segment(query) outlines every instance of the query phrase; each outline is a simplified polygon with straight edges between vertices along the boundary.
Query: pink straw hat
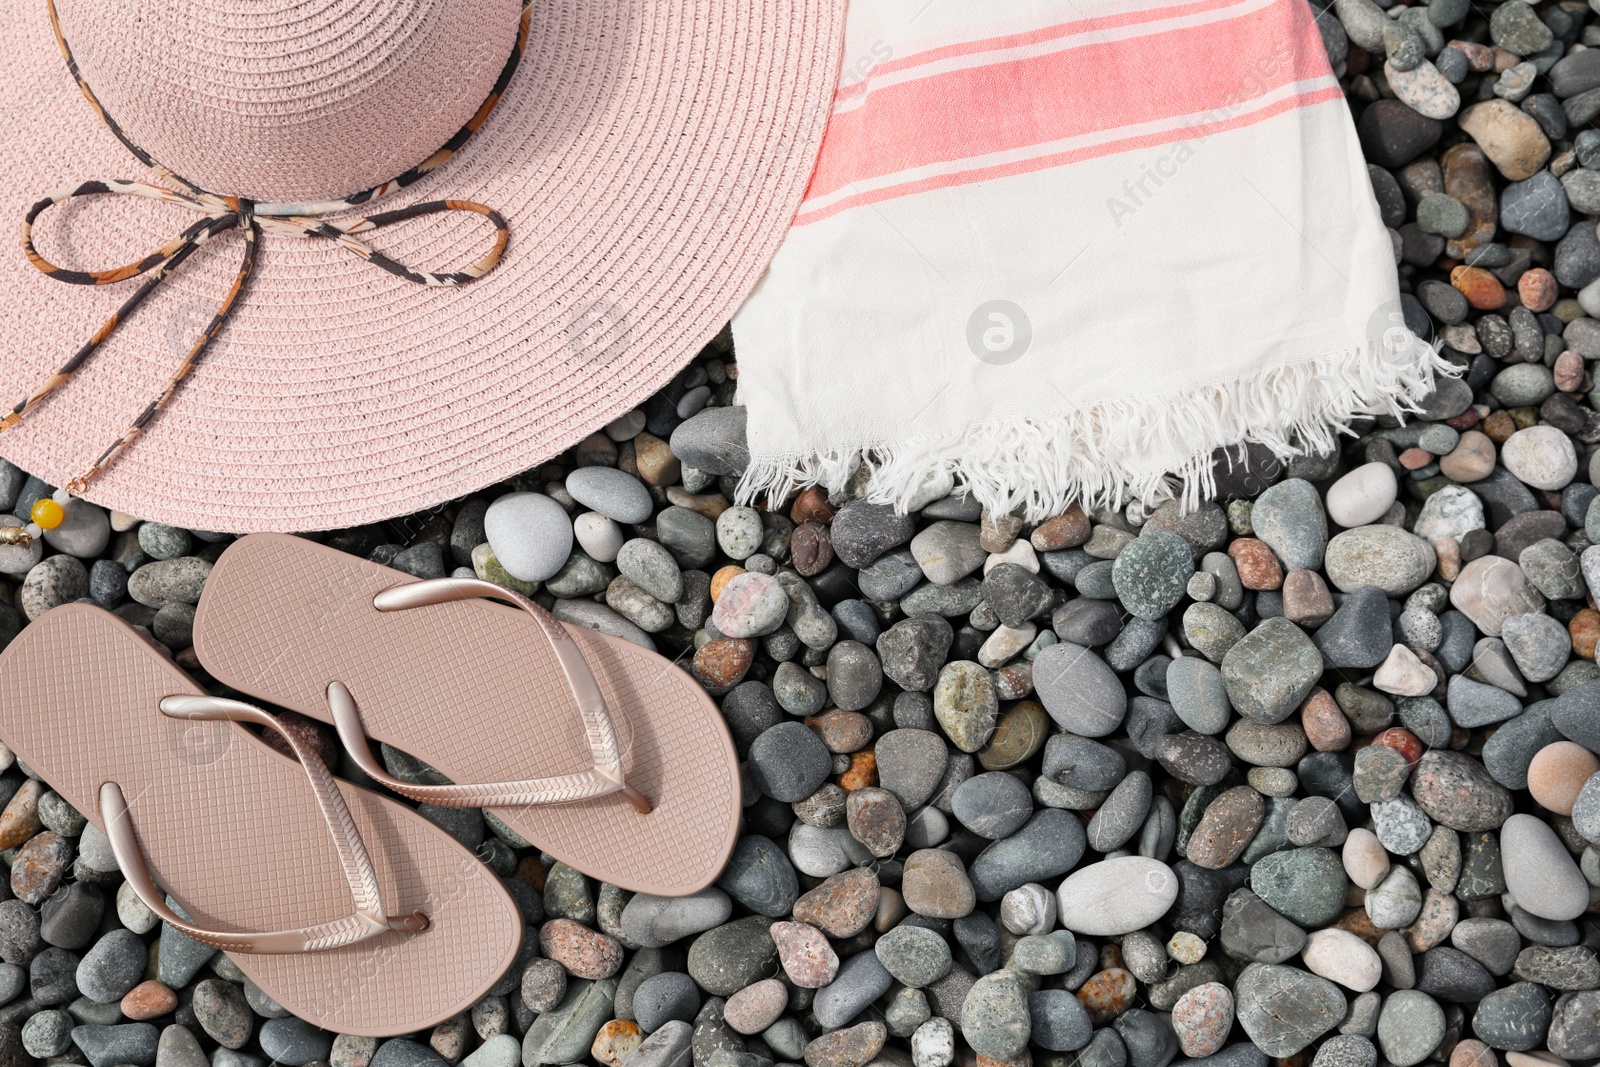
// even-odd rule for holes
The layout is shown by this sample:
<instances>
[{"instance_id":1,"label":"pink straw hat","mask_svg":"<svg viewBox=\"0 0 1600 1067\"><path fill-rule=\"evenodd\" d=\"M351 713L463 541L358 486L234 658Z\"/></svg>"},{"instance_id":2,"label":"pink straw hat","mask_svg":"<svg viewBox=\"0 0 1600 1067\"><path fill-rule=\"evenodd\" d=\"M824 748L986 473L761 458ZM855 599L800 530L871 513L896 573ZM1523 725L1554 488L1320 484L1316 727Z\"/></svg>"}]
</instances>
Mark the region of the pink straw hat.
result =
<instances>
[{"instance_id":1,"label":"pink straw hat","mask_svg":"<svg viewBox=\"0 0 1600 1067\"><path fill-rule=\"evenodd\" d=\"M0 148L9 178L0 192L0 218L23 223L23 244L0 256L0 455L48 482L141 518L218 531L341 528L426 508L524 471L634 407L677 372L729 319L776 251L808 181L837 79L845 0L534 0L384 0L0 0Z\"/></svg>"}]
</instances>

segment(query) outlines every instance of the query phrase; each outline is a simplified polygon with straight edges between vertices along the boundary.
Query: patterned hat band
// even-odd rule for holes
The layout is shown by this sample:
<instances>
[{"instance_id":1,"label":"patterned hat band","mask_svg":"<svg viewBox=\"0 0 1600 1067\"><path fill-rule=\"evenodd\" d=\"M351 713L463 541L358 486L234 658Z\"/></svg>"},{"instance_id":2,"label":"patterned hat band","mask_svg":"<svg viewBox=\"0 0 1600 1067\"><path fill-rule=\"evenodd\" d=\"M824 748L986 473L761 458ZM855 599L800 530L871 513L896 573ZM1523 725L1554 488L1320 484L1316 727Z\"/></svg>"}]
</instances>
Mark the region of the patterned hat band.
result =
<instances>
[{"instance_id":1,"label":"patterned hat band","mask_svg":"<svg viewBox=\"0 0 1600 1067\"><path fill-rule=\"evenodd\" d=\"M163 183L96 179L56 190L26 211L21 230L22 247L30 263L52 279L78 285L103 285L143 276L143 282L66 362L0 419L0 433L13 427L72 376L161 283L206 242L235 228L243 233L244 247L239 269L211 319L157 395L114 442L56 494L58 504L83 493L89 482L133 443L192 373L245 294L256 264L261 234L328 240L354 256L413 284L438 287L459 286L491 272L500 261L509 240L508 224L500 214L484 204L463 200L434 200L390 211L335 220L325 216L354 209L416 182L448 161L493 112L521 59L529 34L531 4L525 4L513 47L490 92L473 116L436 152L398 177L344 198L311 202L266 202L210 192L159 163L125 134L88 85L62 31L54 0L47 0L52 27L66 64L83 95L119 141ZM201 216L156 251L123 266L97 271L67 270L43 258L33 243L32 226L49 208L74 198L107 195L145 197L189 208ZM472 213L486 218L496 230L493 248L470 266L451 272L426 272L395 261L367 245L359 236L414 217L452 211ZM0 527L0 538L14 542L38 535L31 529L14 534Z\"/></svg>"}]
</instances>

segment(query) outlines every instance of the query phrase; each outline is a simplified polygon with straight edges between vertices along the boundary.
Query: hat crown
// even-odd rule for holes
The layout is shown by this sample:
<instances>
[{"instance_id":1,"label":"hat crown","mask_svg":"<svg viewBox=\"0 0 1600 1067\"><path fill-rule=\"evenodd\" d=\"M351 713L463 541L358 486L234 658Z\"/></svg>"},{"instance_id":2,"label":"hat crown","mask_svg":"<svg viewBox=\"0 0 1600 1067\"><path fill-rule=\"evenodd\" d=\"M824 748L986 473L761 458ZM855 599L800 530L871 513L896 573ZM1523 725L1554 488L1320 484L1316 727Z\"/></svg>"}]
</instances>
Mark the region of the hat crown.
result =
<instances>
[{"instance_id":1,"label":"hat crown","mask_svg":"<svg viewBox=\"0 0 1600 1067\"><path fill-rule=\"evenodd\" d=\"M161 164L210 192L274 201L320 200L348 196L392 179L432 155L481 108L515 43L521 0L56 0L61 30L87 84L126 137Z\"/></svg>"}]
</instances>

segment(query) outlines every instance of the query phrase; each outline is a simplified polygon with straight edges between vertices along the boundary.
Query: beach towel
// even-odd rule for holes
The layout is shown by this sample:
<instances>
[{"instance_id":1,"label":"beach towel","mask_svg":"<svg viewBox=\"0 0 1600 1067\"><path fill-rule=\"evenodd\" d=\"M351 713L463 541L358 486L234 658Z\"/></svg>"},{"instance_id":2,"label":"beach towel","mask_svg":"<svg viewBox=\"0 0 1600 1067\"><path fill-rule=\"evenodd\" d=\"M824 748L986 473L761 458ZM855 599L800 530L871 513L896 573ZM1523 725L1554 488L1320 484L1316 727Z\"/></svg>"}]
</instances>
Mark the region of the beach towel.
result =
<instances>
[{"instance_id":1,"label":"beach towel","mask_svg":"<svg viewBox=\"0 0 1600 1067\"><path fill-rule=\"evenodd\" d=\"M1068 506L1200 499L1214 491L1215 450L1259 441L1281 457L1331 450L1338 432L1361 413L1402 414L1428 395L1439 362L1433 348L1405 329L1393 236L1383 225L1343 94L1305 0L853 0L839 88L810 186L774 262L733 321L739 401L747 407L751 463L741 482L741 499L781 498L803 485L861 489L870 500L914 508L962 483L989 509L1041 520Z\"/></svg>"}]
</instances>

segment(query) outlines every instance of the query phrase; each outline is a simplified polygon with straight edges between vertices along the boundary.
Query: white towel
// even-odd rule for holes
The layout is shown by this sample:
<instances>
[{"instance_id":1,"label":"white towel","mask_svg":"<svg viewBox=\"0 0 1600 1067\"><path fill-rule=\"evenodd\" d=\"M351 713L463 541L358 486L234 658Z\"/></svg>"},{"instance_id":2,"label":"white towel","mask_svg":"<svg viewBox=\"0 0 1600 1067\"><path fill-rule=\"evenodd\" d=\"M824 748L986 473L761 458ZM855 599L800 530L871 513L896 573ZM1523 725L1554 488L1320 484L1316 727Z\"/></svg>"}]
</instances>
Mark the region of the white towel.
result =
<instances>
[{"instance_id":1,"label":"white towel","mask_svg":"<svg viewBox=\"0 0 1600 1067\"><path fill-rule=\"evenodd\" d=\"M864 466L868 498L907 507L962 481L987 508L1040 520L1075 502L1117 505L1211 492L1214 449L1257 440L1282 456L1332 448L1336 431L1359 413L1407 411L1429 392L1438 357L1403 326L1392 239L1381 222L1349 113L1305 0L853 0L840 87L811 186L774 263L732 324L752 461L740 487L743 500L817 483L839 490Z\"/></svg>"}]
</instances>

